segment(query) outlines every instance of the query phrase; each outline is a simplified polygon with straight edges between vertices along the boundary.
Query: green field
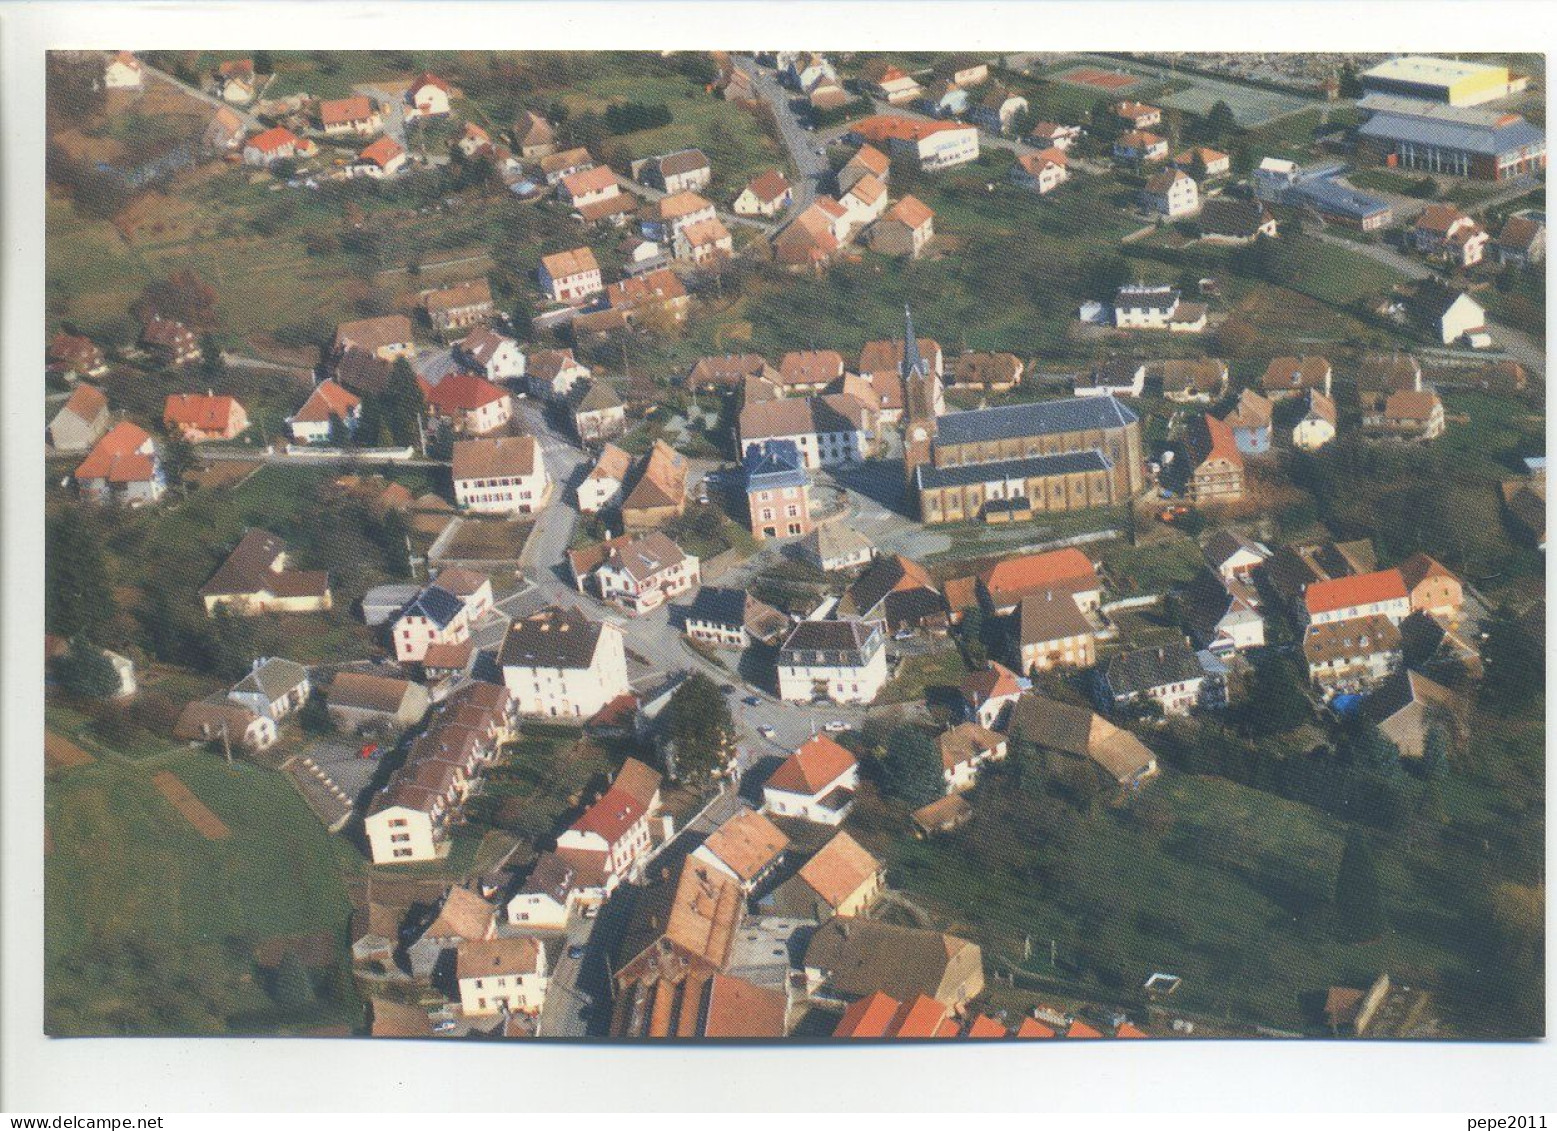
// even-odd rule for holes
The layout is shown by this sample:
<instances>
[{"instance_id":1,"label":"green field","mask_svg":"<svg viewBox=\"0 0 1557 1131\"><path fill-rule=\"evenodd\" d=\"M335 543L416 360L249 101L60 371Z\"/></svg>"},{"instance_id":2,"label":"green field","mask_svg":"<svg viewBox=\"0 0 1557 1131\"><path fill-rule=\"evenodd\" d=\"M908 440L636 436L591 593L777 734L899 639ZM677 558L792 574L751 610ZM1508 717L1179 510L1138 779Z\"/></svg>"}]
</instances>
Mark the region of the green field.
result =
<instances>
[{"instance_id":1,"label":"green field","mask_svg":"<svg viewBox=\"0 0 1557 1131\"><path fill-rule=\"evenodd\" d=\"M342 873L357 866L357 855L343 842L329 836L282 775L244 762L229 768L215 755L170 746L157 756L136 760L110 755L58 775L47 785L45 819L54 850L46 859L46 1027L51 1035L288 1033L356 1020L357 1003L349 981L333 965L314 972L320 996L318 1007L289 1011L279 1008L265 991L253 949L275 936L325 934L334 941L337 966L342 959L349 912ZM170 770L231 829L230 839L208 840L198 834L149 782L155 771Z\"/></svg>"},{"instance_id":2,"label":"green field","mask_svg":"<svg viewBox=\"0 0 1557 1131\"><path fill-rule=\"evenodd\" d=\"M1175 1008L1194 1014L1254 1021L1297 1030L1306 1024L1300 998L1335 984L1367 984L1383 969L1410 984L1434 987L1451 1024L1468 1035L1497 1032L1499 1021L1474 1012L1482 946L1466 922L1479 908L1480 891L1454 878L1432 852L1407 842L1381 845L1380 860L1392 930L1376 942L1354 945L1334 942L1325 918L1346 825L1309 807L1215 778L1189 777L1169 771L1126 809L1102 808L1064 819L1070 873L1063 889L1013 870L997 836L975 844L963 835L926 842L896 838L888 844L890 881L929 908L941 924L982 944L989 969L1015 965L1049 975L1048 941L1054 939L1062 965L1103 974L1063 974L1081 994L1130 1001L1145 976L1160 969L1183 977ZM1023 962L1023 939L1032 937L1034 958Z\"/></svg>"}]
</instances>

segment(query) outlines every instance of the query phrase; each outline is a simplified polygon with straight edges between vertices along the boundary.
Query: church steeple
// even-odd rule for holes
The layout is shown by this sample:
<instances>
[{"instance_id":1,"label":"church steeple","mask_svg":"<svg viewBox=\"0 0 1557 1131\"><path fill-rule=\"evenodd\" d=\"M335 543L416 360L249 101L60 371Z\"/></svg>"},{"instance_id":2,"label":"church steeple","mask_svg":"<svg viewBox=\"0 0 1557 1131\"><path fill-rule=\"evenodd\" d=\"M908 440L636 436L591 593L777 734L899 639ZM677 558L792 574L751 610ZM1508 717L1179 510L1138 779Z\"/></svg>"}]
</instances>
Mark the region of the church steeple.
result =
<instances>
[{"instance_id":1,"label":"church steeple","mask_svg":"<svg viewBox=\"0 0 1557 1131\"><path fill-rule=\"evenodd\" d=\"M911 308L905 303L905 324L903 348L902 377L906 383L913 375L927 373L928 369L921 356L913 326Z\"/></svg>"}]
</instances>

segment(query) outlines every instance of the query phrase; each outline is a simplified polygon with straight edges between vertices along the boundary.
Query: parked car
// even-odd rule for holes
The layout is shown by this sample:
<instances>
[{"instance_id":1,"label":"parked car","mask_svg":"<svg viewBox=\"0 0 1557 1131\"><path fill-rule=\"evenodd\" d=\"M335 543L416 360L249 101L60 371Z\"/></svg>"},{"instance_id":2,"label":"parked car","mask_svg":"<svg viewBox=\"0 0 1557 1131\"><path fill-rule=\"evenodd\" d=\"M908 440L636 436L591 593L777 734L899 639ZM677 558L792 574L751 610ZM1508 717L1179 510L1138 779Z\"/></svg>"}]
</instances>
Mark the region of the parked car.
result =
<instances>
[{"instance_id":1,"label":"parked car","mask_svg":"<svg viewBox=\"0 0 1557 1131\"><path fill-rule=\"evenodd\" d=\"M585 953L585 949L583 945L576 944L569 946L567 953L569 959L576 960L581 959Z\"/></svg>"},{"instance_id":2,"label":"parked car","mask_svg":"<svg viewBox=\"0 0 1557 1131\"><path fill-rule=\"evenodd\" d=\"M756 696L747 696L742 700L743 704L750 707L754 707L760 705L760 699Z\"/></svg>"},{"instance_id":3,"label":"parked car","mask_svg":"<svg viewBox=\"0 0 1557 1131\"><path fill-rule=\"evenodd\" d=\"M775 733L775 729L769 725L762 725L757 728L760 736L767 738L772 738Z\"/></svg>"},{"instance_id":4,"label":"parked car","mask_svg":"<svg viewBox=\"0 0 1557 1131\"><path fill-rule=\"evenodd\" d=\"M433 1024L433 1033L444 1033L452 1031L457 1027L457 1023L451 1019L444 1019Z\"/></svg>"},{"instance_id":5,"label":"parked car","mask_svg":"<svg viewBox=\"0 0 1557 1131\"><path fill-rule=\"evenodd\" d=\"M841 720L832 720L826 724L825 730L829 732L840 732L848 729L848 724Z\"/></svg>"}]
</instances>

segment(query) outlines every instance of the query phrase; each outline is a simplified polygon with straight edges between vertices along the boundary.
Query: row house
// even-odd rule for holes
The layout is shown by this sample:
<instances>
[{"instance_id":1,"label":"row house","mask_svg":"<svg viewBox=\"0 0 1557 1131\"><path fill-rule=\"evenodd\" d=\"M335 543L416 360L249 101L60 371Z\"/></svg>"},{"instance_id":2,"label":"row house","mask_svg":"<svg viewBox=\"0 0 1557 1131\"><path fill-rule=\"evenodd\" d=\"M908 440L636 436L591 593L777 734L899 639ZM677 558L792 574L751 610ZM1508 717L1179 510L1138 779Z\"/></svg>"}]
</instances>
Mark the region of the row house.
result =
<instances>
[{"instance_id":1,"label":"row house","mask_svg":"<svg viewBox=\"0 0 1557 1131\"><path fill-rule=\"evenodd\" d=\"M575 147L563 151L550 153L542 157L539 163L539 167L548 187L554 188L567 176L595 167L597 163L585 147Z\"/></svg>"},{"instance_id":2,"label":"row house","mask_svg":"<svg viewBox=\"0 0 1557 1131\"><path fill-rule=\"evenodd\" d=\"M1333 368L1327 358L1319 356L1287 357L1272 358L1261 377L1260 389L1264 396L1273 402L1300 396L1311 390L1319 391L1327 397L1332 395Z\"/></svg>"},{"instance_id":3,"label":"row house","mask_svg":"<svg viewBox=\"0 0 1557 1131\"><path fill-rule=\"evenodd\" d=\"M775 645L786 632L790 622L788 616L743 590L703 586L698 591L686 614L682 629L690 639L710 645L744 650L756 641Z\"/></svg>"},{"instance_id":4,"label":"row house","mask_svg":"<svg viewBox=\"0 0 1557 1131\"><path fill-rule=\"evenodd\" d=\"M1214 682L1193 651L1181 643L1158 647L1137 649L1116 654L1101 671L1098 680L1098 695L1103 705L1115 709L1143 702L1156 703L1166 716L1185 715L1196 707L1216 705Z\"/></svg>"},{"instance_id":5,"label":"row house","mask_svg":"<svg viewBox=\"0 0 1557 1131\"><path fill-rule=\"evenodd\" d=\"M881 254L897 257L920 258L934 236L934 211L913 195L905 195L869 228L866 239L871 249Z\"/></svg>"},{"instance_id":6,"label":"row house","mask_svg":"<svg viewBox=\"0 0 1557 1131\"><path fill-rule=\"evenodd\" d=\"M874 410L850 394L829 394L804 399L785 398L749 404L742 409L738 423L740 446L743 457L772 440L792 441L800 455L803 467L808 470L851 465L867 458L873 449L876 425Z\"/></svg>"},{"instance_id":7,"label":"row house","mask_svg":"<svg viewBox=\"0 0 1557 1131\"><path fill-rule=\"evenodd\" d=\"M434 328L441 333L468 328L489 319L496 311L488 280L483 278L457 284L449 287L424 291L419 297L421 304Z\"/></svg>"},{"instance_id":8,"label":"row house","mask_svg":"<svg viewBox=\"0 0 1557 1131\"><path fill-rule=\"evenodd\" d=\"M382 129L382 115L372 99L366 96L355 96L347 98L321 100L318 109L321 128L326 137L349 133L369 137Z\"/></svg>"},{"instance_id":9,"label":"row house","mask_svg":"<svg viewBox=\"0 0 1557 1131\"><path fill-rule=\"evenodd\" d=\"M600 268L592 249L586 246L543 256L538 273L540 286L544 294L553 301L577 305L605 289Z\"/></svg>"},{"instance_id":10,"label":"row house","mask_svg":"<svg viewBox=\"0 0 1557 1131\"><path fill-rule=\"evenodd\" d=\"M1397 626L1387 615L1371 614L1344 620L1309 624L1304 632L1303 651L1310 678L1327 699L1341 693L1354 693L1383 681L1402 665L1402 638Z\"/></svg>"},{"instance_id":11,"label":"row house","mask_svg":"<svg viewBox=\"0 0 1557 1131\"><path fill-rule=\"evenodd\" d=\"M1320 625L1378 615L1397 625L1412 612L1410 596L1404 578L1399 569L1385 569L1316 581L1308 585L1303 593L1303 620L1309 625Z\"/></svg>"},{"instance_id":12,"label":"row house","mask_svg":"<svg viewBox=\"0 0 1557 1131\"><path fill-rule=\"evenodd\" d=\"M437 859L445 852L448 834L481 770L496 757L502 744L515 735L513 699L503 686L479 682L465 685L441 705L424 732L411 743L404 761L369 804L364 824L373 864L412 863ZM490 937L491 918L484 936Z\"/></svg>"}]
</instances>

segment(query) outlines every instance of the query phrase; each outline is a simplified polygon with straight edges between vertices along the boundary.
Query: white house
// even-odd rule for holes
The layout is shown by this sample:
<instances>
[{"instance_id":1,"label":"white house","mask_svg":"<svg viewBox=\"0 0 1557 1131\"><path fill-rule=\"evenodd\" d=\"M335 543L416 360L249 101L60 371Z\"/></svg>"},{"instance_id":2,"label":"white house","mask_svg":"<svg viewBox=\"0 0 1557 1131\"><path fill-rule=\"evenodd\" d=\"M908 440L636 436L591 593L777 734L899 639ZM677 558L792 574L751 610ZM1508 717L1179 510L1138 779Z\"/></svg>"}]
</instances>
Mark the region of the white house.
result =
<instances>
[{"instance_id":1,"label":"white house","mask_svg":"<svg viewBox=\"0 0 1557 1131\"><path fill-rule=\"evenodd\" d=\"M886 653L880 625L853 620L806 620L797 624L781 647L778 663L780 697L787 701L807 703L824 698L837 703L871 703L887 679Z\"/></svg>"},{"instance_id":2,"label":"white house","mask_svg":"<svg viewBox=\"0 0 1557 1131\"><path fill-rule=\"evenodd\" d=\"M469 639L472 619L465 601L436 583L424 588L401 612L391 625L391 633L397 660L403 663L421 662L430 646L440 644L459 644Z\"/></svg>"},{"instance_id":3,"label":"white house","mask_svg":"<svg viewBox=\"0 0 1557 1131\"><path fill-rule=\"evenodd\" d=\"M592 578L602 600L619 605L637 616L650 612L699 583L701 578L699 558L685 552L663 531L656 530L640 535L624 535L601 544L569 552L570 565L580 592L585 592L587 584Z\"/></svg>"},{"instance_id":4,"label":"white house","mask_svg":"<svg viewBox=\"0 0 1557 1131\"><path fill-rule=\"evenodd\" d=\"M105 66L103 84L105 88L111 90L140 89L143 82L143 68L141 62L129 51L119 51Z\"/></svg>"},{"instance_id":5,"label":"white house","mask_svg":"<svg viewBox=\"0 0 1557 1131\"><path fill-rule=\"evenodd\" d=\"M602 874L607 895L619 882L637 879L644 859L652 846L651 820L660 807L661 774L636 759L628 758L607 790L557 838L557 850L565 859L592 862L592 868Z\"/></svg>"},{"instance_id":6,"label":"white house","mask_svg":"<svg viewBox=\"0 0 1557 1131\"><path fill-rule=\"evenodd\" d=\"M594 466L577 488L578 509L584 514L595 514L621 502L624 486L631 467L631 457L626 451L608 442L603 448Z\"/></svg>"},{"instance_id":7,"label":"white house","mask_svg":"<svg viewBox=\"0 0 1557 1131\"><path fill-rule=\"evenodd\" d=\"M520 715L590 719L613 700L631 690L628 679L622 631L613 624L591 621L582 612L551 607L511 622L499 653L505 683L517 702Z\"/></svg>"},{"instance_id":8,"label":"white house","mask_svg":"<svg viewBox=\"0 0 1557 1131\"><path fill-rule=\"evenodd\" d=\"M456 348L462 360L480 370L488 380L495 383L522 379L526 373L525 356L517 340L482 326L457 343Z\"/></svg>"},{"instance_id":9,"label":"white house","mask_svg":"<svg viewBox=\"0 0 1557 1131\"><path fill-rule=\"evenodd\" d=\"M333 380L328 379L319 383L295 415L289 418L287 422L295 441L302 444L329 443L332 439L332 431L337 427L342 428L348 437L355 435L362 411L360 398Z\"/></svg>"},{"instance_id":10,"label":"white house","mask_svg":"<svg viewBox=\"0 0 1557 1131\"><path fill-rule=\"evenodd\" d=\"M787 397L747 404L740 412L739 431L742 458L774 438L794 441L805 468L847 466L864 460L871 453L873 441L869 407L855 397L847 394L830 394L803 399Z\"/></svg>"},{"instance_id":11,"label":"white house","mask_svg":"<svg viewBox=\"0 0 1557 1131\"><path fill-rule=\"evenodd\" d=\"M946 793L962 792L972 788L976 781L978 770L989 763L1003 760L1007 754L1007 742L1005 737L976 722L968 721L951 728L940 736L937 743L942 762L942 772Z\"/></svg>"},{"instance_id":12,"label":"white house","mask_svg":"<svg viewBox=\"0 0 1557 1131\"><path fill-rule=\"evenodd\" d=\"M554 301L575 304L583 301L604 289L600 268L592 250L588 247L581 247L544 256L539 269L539 279L542 291Z\"/></svg>"},{"instance_id":13,"label":"white house","mask_svg":"<svg viewBox=\"0 0 1557 1131\"><path fill-rule=\"evenodd\" d=\"M810 739L778 767L763 786L764 811L780 817L792 818L830 826L840 825L852 809L859 780L859 767L853 755L825 734Z\"/></svg>"},{"instance_id":14,"label":"white house","mask_svg":"<svg viewBox=\"0 0 1557 1131\"><path fill-rule=\"evenodd\" d=\"M450 100L452 89L448 82L428 72L424 72L415 78L407 89L405 96L406 107L403 114L408 118L448 115L451 110Z\"/></svg>"},{"instance_id":15,"label":"white house","mask_svg":"<svg viewBox=\"0 0 1557 1131\"><path fill-rule=\"evenodd\" d=\"M1200 204L1198 189L1194 179L1179 169L1163 169L1148 179L1141 195L1142 206L1156 215L1172 219L1191 214L1199 210Z\"/></svg>"},{"instance_id":16,"label":"white house","mask_svg":"<svg viewBox=\"0 0 1557 1131\"><path fill-rule=\"evenodd\" d=\"M1013 183L1043 196L1069 179L1068 160L1065 154L1056 147L1033 153L1023 153L1012 166L1010 175Z\"/></svg>"},{"instance_id":17,"label":"white house","mask_svg":"<svg viewBox=\"0 0 1557 1131\"><path fill-rule=\"evenodd\" d=\"M538 1016L544 1003L548 980L545 950L541 940L530 937L506 937L475 941L460 941L457 950L456 974L462 1011L466 1017L490 1016L505 1012Z\"/></svg>"},{"instance_id":18,"label":"white house","mask_svg":"<svg viewBox=\"0 0 1557 1131\"><path fill-rule=\"evenodd\" d=\"M1293 446L1302 450L1309 451L1317 450L1333 440L1336 434L1337 410L1332 399L1314 388L1307 392L1307 406L1304 416L1294 427L1292 433Z\"/></svg>"},{"instance_id":19,"label":"white house","mask_svg":"<svg viewBox=\"0 0 1557 1131\"><path fill-rule=\"evenodd\" d=\"M1386 569L1363 574L1349 575L1311 583L1303 592L1305 619L1310 626L1377 615L1387 618L1392 624L1397 625L1411 613L1409 590L1399 569Z\"/></svg>"},{"instance_id":20,"label":"white house","mask_svg":"<svg viewBox=\"0 0 1557 1131\"><path fill-rule=\"evenodd\" d=\"M550 493L551 483L540 448L533 436L520 436L457 441L453 447L452 472L456 503L463 509L486 514L524 514L536 512L546 503Z\"/></svg>"}]
</instances>

